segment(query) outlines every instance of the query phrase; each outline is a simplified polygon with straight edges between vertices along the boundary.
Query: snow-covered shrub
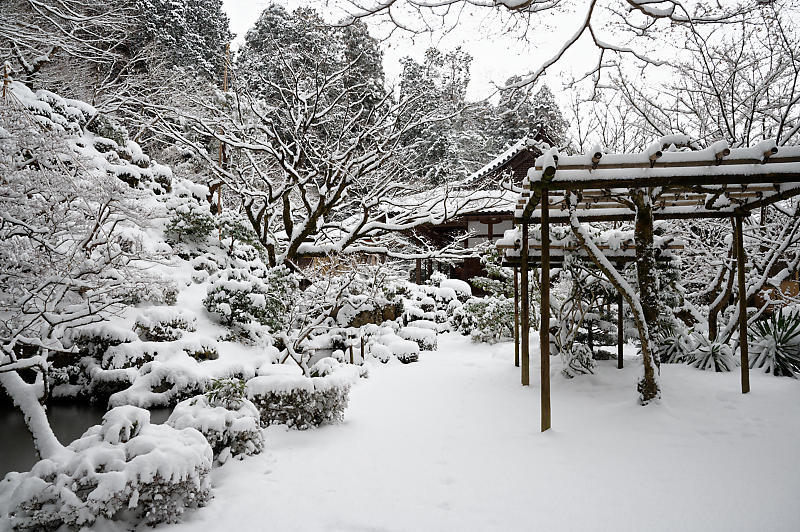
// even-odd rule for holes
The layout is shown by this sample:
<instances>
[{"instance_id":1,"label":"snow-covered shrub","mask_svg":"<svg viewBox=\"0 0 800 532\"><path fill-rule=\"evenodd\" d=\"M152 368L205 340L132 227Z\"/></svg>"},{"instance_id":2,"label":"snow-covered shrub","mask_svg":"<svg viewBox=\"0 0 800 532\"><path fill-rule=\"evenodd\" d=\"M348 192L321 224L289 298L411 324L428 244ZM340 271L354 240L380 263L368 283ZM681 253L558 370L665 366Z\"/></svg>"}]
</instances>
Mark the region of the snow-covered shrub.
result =
<instances>
[{"instance_id":1,"label":"snow-covered shrub","mask_svg":"<svg viewBox=\"0 0 800 532\"><path fill-rule=\"evenodd\" d=\"M341 361L336 358L330 357L324 357L315 363L309 370L309 375L312 377L324 377L329 375L341 366Z\"/></svg>"},{"instance_id":2,"label":"snow-covered shrub","mask_svg":"<svg viewBox=\"0 0 800 532\"><path fill-rule=\"evenodd\" d=\"M691 337L694 342L694 346L689 364L694 367L703 370L713 370L717 372L723 372L732 371L737 365L732 348L728 344L717 341L711 341L704 335L696 331Z\"/></svg>"},{"instance_id":3,"label":"snow-covered shrub","mask_svg":"<svg viewBox=\"0 0 800 532\"><path fill-rule=\"evenodd\" d=\"M410 340L406 340L395 335L381 337L380 341L386 346L397 359L404 363L418 362L420 349L418 344L415 342Z\"/></svg>"},{"instance_id":4,"label":"snow-covered shrub","mask_svg":"<svg viewBox=\"0 0 800 532\"><path fill-rule=\"evenodd\" d=\"M800 373L800 315L799 311L782 309L773 313L771 317L756 322L750 328L751 343L750 352L750 367L763 369L767 373L771 373L777 376L795 376L796 373Z\"/></svg>"},{"instance_id":5,"label":"snow-covered shrub","mask_svg":"<svg viewBox=\"0 0 800 532\"><path fill-rule=\"evenodd\" d=\"M290 320L289 311L298 296L298 280L286 267L277 267L264 272L262 277L245 268L229 268L221 271L213 276L208 288L204 304L207 310L219 316L222 323L230 328L235 337L254 341L258 339L258 334L253 328L253 324L265 326L272 333L283 331L288 325Z\"/></svg>"},{"instance_id":6,"label":"snow-covered shrub","mask_svg":"<svg viewBox=\"0 0 800 532\"><path fill-rule=\"evenodd\" d=\"M459 300L465 301L472 297L472 290L469 284L463 280L453 279L444 279L439 284L440 288L445 289L450 289L455 293Z\"/></svg>"},{"instance_id":7,"label":"snow-covered shrub","mask_svg":"<svg viewBox=\"0 0 800 532\"><path fill-rule=\"evenodd\" d=\"M102 424L89 428L82 437L71 443L63 455L39 461L28 473L9 473L0 484L0 517L5 514L12 528L23 530L55 530L63 526L73 529L89 527L100 517L141 521L153 525L164 522L177 522L186 509L205 505L212 495L209 474L212 463L212 450L202 434L192 428L179 430L167 425L152 425L148 411L129 406L112 409L104 415Z\"/></svg>"},{"instance_id":8,"label":"snow-covered shrub","mask_svg":"<svg viewBox=\"0 0 800 532\"><path fill-rule=\"evenodd\" d=\"M111 369L138 368L151 361L158 355L159 351L163 351L167 348L156 342L134 342L111 347L106 350L101 360L101 367L105 370Z\"/></svg>"},{"instance_id":9,"label":"snow-covered shrub","mask_svg":"<svg viewBox=\"0 0 800 532\"><path fill-rule=\"evenodd\" d=\"M261 245L255 232L253 231L252 226L244 216L232 210L228 210L222 212L216 219L217 226L219 229L220 237L225 241L229 241L228 249L231 254L234 250L235 244L240 243L249 245L250 247L257 248Z\"/></svg>"},{"instance_id":10,"label":"snow-covered shrub","mask_svg":"<svg viewBox=\"0 0 800 532\"><path fill-rule=\"evenodd\" d=\"M461 334L470 335L474 341L479 342L495 343L505 338L513 338L514 308L514 300L503 296L497 297L472 298L454 312L454 323Z\"/></svg>"},{"instance_id":11,"label":"snow-covered shrub","mask_svg":"<svg viewBox=\"0 0 800 532\"><path fill-rule=\"evenodd\" d=\"M175 305L177 301L178 288L175 282L170 279L160 279L159 282L152 282L138 283L130 288L123 299L123 303L127 305L138 305L144 303L170 305Z\"/></svg>"},{"instance_id":12,"label":"snow-covered shrub","mask_svg":"<svg viewBox=\"0 0 800 532\"><path fill-rule=\"evenodd\" d=\"M414 342L419 346L420 350L432 351L437 349L437 336L436 331L428 328L414 327L409 326L402 328L398 331L398 336L406 340L410 340Z\"/></svg>"},{"instance_id":13,"label":"snow-covered shrub","mask_svg":"<svg viewBox=\"0 0 800 532\"><path fill-rule=\"evenodd\" d=\"M201 432L211 446L215 457L220 463L224 463L230 457L239 457L261 453L264 447L264 436L260 424L260 412L245 396L244 382L238 379L219 379L214 381L209 391L204 395L200 395L178 403L166 423L177 429L194 428Z\"/></svg>"},{"instance_id":14,"label":"snow-covered shrub","mask_svg":"<svg viewBox=\"0 0 800 532\"><path fill-rule=\"evenodd\" d=\"M390 348L382 344L378 343L374 343L370 345L369 350L370 355L374 357L377 360L382 363L387 363L394 356Z\"/></svg>"},{"instance_id":15,"label":"snow-covered shrub","mask_svg":"<svg viewBox=\"0 0 800 532\"><path fill-rule=\"evenodd\" d=\"M87 325L68 331L65 340L68 347L77 347L80 356L88 356L101 360L108 348L127 343L135 342L139 340L138 336L133 332L125 328L119 327L107 322L101 322L93 324Z\"/></svg>"},{"instance_id":16,"label":"snow-covered shrub","mask_svg":"<svg viewBox=\"0 0 800 532\"><path fill-rule=\"evenodd\" d=\"M438 331L439 329L437 322L432 321L428 320L413 320L408 323L406 327L413 327L427 329L434 331Z\"/></svg>"},{"instance_id":17,"label":"snow-covered shrub","mask_svg":"<svg viewBox=\"0 0 800 532\"><path fill-rule=\"evenodd\" d=\"M299 375L267 375L256 377L246 383L247 397L257 406L261 413L261 419L264 425L284 424L291 428L302 430L328 423L341 421L348 403L350 387L354 379L350 376L342 376L339 372L335 371L324 377L306 377Z\"/></svg>"},{"instance_id":18,"label":"snow-covered shrub","mask_svg":"<svg viewBox=\"0 0 800 532\"><path fill-rule=\"evenodd\" d=\"M193 340L185 342L182 348L184 352L194 359L198 361L215 360L219 358L219 354L216 345L216 341L209 339L205 340Z\"/></svg>"},{"instance_id":19,"label":"snow-covered shrub","mask_svg":"<svg viewBox=\"0 0 800 532\"><path fill-rule=\"evenodd\" d=\"M192 332L196 330L196 317L187 311L168 307L151 307L141 313L137 318L133 329L143 341L163 342L172 341L182 338L184 332Z\"/></svg>"},{"instance_id":20,"label":"snow-covered shrub","mask_svg":"<svg viewBox=\"0 0 800 532\"><path fill-rule=\"evenodd\" d=\"M577 342L571 342L567 348L560 351L560 354L564 363L564 368L561 374L568 378L572 378L578 375L593 373L596 363L591 351L587 345Z\"/></svg>"},{"instance_id":21,"label":"snow-covered shrub","mask_svg":"<svg viewBox=\"0 0 800 532\"><path fill-rule=\"evenodd\" d=\"M243 380L234 378L226 378L222 379L214 379L211 384L205 395L211 404L229 409L237 409L246 398L245 391L245 383Z\"/></svg>"},{"instance_id":22,"label":"snow-covered shrub","mask_svg":"<svg viewBox=\"0 0 800 532\"><path fill-rule=\"evenodd\" d=\"M695 348L696 340L693 340L691 330L678 326L679 327L662 328L657 338L657 353L662 363L687 363L693 361L693 352Z\"/></svg>"},{"instance_id":23,"label":"snow-covered shrub","mask_svg":"<svg viewBox=\"0 0 800 532\"><path fill-rule=\"evenodd\" d=\"M167 201L167 211L169 219L166 226L165 235L173 242L197 241L201 242L211 235L215 227L215 221L207 202L193 194L191 190L186 187L176 187L176 191Z\"/></svg>"},{"instance_id":24,"label":"snow-covered shrub","mask_svg":"<svg viewBox=\"0 0 800 532\"><path fill-rule=\"evenodd\" d=\"M223 267L224 261L222 261L215 255L211 253L205 253L196 257L191 260L191 264L196 273L193 275L193 279L197 282L201 282L207 279L208 275L216 273ZM197 275L202 272L203 276Z\"/></svg>"}]
</instances>

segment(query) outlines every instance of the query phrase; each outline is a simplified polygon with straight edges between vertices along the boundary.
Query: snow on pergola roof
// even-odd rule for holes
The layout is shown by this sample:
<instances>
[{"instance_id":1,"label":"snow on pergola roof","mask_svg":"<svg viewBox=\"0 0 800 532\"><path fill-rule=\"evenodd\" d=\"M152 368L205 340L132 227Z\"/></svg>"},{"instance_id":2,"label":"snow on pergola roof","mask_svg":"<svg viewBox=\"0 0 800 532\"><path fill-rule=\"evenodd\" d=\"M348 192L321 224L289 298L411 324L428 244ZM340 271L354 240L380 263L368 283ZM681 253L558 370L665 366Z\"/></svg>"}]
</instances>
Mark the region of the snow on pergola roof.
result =
<instances>
[{"instance_id":1,"label":"snow on pergola roof","mask_svg":"<svg viewBox=\"0 0 800 532\"><path fill-rule=\"evenodd\" d=\"M653 213L655 219L722 218L748 214L754 210L800 193L800 146L777 147L774 141L768 140L747 148L730 149L723 140L706 148L692 151L677 150L676 145L690 145L689 139L681 134L664 137L644 152L627 154L604 154L597 148L587 155L561 156L553 149L538 158L523 182L523 190L518 199L515 210L515 221L541 223L541 211L538 207L542 188L548 188L550 222L563 223L570 221L566 198L568 193L575 192L578 198L576 213L580 221L629 221L635 218L635 209L629 198L629 189L648 188L656 191Z\"/></svg>"},{"instance_id":2,"label":"snow on pergola roof","mask_svg":"<svg viewBox=\"0 0 800 532\"><path fill-rule=\"evenodd\" d=\"M588 230L597 246L612 263L624 263L636 261L636 252L633 229L603 229L588 226ZM552 227L554 234L551 235L549 249L550 262L554 264L562 264L567 256L571 255L586 258L587 254L568 227ZM503 266L516 266L520 265L521 241L521 232L519 228L504 231L504 236L495 243L496 247L503 253ZM654 244L657 260L667 262L677 258L675 252L684 249L684 242L668 234L654 236ZM530 232L528 261L532 264L540 264L542 251L541 230L535 226Z\"/></svg>"}]
</instances>

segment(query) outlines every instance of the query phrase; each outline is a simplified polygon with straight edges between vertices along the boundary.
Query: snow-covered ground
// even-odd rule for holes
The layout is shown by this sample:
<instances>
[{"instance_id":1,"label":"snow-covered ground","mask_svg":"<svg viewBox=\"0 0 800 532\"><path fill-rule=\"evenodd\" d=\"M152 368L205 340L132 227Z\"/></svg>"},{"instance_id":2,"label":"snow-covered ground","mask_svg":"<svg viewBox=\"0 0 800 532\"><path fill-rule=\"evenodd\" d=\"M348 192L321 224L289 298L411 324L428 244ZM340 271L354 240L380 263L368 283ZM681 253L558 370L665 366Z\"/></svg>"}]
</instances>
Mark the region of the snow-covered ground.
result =
<instances>
[{"instance_id":1,"label":"snow-covered ground","mask_svg":"<svg viewBox=\"0 0 800 532\"><path fill-rule=\"evenodd\" d=\"M474 344L462 336L441 335L439 352L424 352L418 364L378 366L352 390L350 405L343 424L300 432L272 426L267 432L267 452L243 461L232 461L213 472L215 498L207 508L185 514L183 523L168 529L237 532L249 530L401 531L572 530L722 530L800 531L797 495L800 491L800 464L796 455L800 438L800 381L752 373L752 393L743 397L739 392L739 373L716 374L676 365L662 368L663 401L645 408L636 404L635 382L640 370L634 359L620 372L613 362L601 362L595 375L564 380L554 359L552 386L553 430L539 433L538 364L532 365L533 387L521 388L511 344Z\"/></svg>"}]
</instances>

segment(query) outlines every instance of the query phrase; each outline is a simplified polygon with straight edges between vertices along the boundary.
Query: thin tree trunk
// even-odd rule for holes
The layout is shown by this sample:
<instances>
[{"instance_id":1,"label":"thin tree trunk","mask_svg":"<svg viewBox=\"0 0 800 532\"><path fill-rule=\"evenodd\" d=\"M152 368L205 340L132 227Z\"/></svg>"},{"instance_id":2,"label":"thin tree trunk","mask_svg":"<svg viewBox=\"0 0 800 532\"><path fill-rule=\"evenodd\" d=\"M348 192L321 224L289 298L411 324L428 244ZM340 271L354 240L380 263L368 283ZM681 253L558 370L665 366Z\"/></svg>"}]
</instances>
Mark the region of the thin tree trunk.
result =
<instances>
[{"instance_id":1,"label":"thin tree trunk","mask_svg":"<svg viewBox=\"0 0 800 532\"><path fill-rule=\"evenodd\" d=\"M646 189L633 190L631 196L636 207L636 220L634 232L636 252L636 264L639 289L639 297L647 328L645 338L641 338L642 343L647 342L649 349L643 353L644 374L639 384L639 389L643 402L647 402L659 396L658 380L656 374L660 362L656 354L656 341L654 337L658 328L658 283L655 252L654 246L652 202Z\"/></svg>"}]
</instances>

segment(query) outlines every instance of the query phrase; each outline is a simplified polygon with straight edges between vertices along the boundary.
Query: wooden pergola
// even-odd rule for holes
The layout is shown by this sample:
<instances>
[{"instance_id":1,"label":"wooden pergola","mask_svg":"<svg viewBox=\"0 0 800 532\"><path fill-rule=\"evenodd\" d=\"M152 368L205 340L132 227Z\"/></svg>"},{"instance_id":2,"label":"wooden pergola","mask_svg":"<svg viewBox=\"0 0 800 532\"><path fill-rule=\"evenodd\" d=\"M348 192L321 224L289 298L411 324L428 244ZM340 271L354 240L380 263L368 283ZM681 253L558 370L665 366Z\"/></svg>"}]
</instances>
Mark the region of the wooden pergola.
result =
<instances>
[{"instance_id":1,"label":"wooden pergola","mask_svg":"<svg viewBox=\"0 0 800 532\"><path fill-rule=\"evenodd\" d=\"M514 222L522 227L497 243L505 257L505 263L520 269L520 282L515 284L515 292L519 292L521 321L520 330L522 385L529 385L529 336L530 328L528 271L534 264L541 267L541 331L549 331L550 303L550 264L563 261L564 254L581 251L550 246L550 223L569 223L583 250L606 274L611 263L636 261L641 308L648 324L657 317L657 296L654 292L656 250L653 231L654 220L721 218L734 218L738 285L742 394L749 391L749 371L743 237L742 232L743 218L757 210L800 193L800 147L777 147L774 141L765 141L747 148L730 149L723 140L703 149L678 149L676 145L691 146L689 139L680 134L663 138L642 153L604 154L598 147L586 155L562 156L554 148L539 157L523 182L514 217ZM635 221L633 244L617 249L600 249L586 239L579 228L582 222L616 222ZM549 334L540 334L541 362L541 431L551 427L550 401ZM540 238L530 239L530 224L541 224Z\"/></svg>"},{"instance_id":2,"label":"wooden pergola","mask_svg":"<svg viewBox=\"0 0 800 532\"><path fill-rule=\"evenodd\" d=\"M513 268L515 300L514 332L515 348L515 366L520 367L519 316L519 274L521 259L521 239L512 231L509 239L503 238L495 245L503 254L502 266ZM596 245L618 269L636 260L634 243L632 235L616 245L605 243ZM552 242L548 248L550 266L563 266L568 256L574 256L590 260L584 249L571 239L567 242ZM668 263L677 258L676 251L685 249L683 243L670 236L654 239L657 262ZM535 235L529 236L528 269L542 265L542 241ZM618 368L623 369L623 298L620 292L617 301L618 312L617 319L618 342L617 357ZM523 371L523 378L527 373ZM522 384L529 384L526 380Z\"/></svg>"}]
</instances>

